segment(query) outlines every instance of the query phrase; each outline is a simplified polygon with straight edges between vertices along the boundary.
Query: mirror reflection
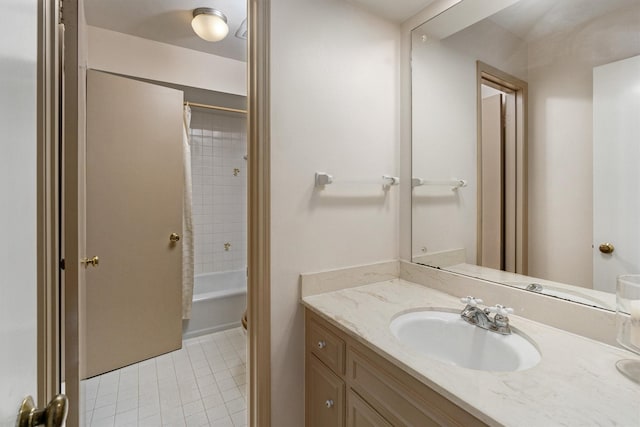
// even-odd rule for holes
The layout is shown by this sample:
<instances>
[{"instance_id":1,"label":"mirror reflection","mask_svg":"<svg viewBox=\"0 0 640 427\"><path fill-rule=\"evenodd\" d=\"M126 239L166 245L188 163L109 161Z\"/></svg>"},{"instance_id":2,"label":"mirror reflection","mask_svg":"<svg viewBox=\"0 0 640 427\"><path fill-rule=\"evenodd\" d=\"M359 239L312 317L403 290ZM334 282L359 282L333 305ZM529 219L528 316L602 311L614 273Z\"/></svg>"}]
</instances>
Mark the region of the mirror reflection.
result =
<instances>
[{"instance_id":1,"label":"mirror reflection","mask_svg":"<svg viewBox=\"0 0 640 427\"><path fill-rule=\"evenodd\" d=\"M493 9L473 10L473 2L464 1L412 31L412 255L415 262L608 309L615 309L615 281L619 274L640 273L640 145L640 3L636 0L564 0L524 0L502 2Z\"/></svg>"}]
</instances>

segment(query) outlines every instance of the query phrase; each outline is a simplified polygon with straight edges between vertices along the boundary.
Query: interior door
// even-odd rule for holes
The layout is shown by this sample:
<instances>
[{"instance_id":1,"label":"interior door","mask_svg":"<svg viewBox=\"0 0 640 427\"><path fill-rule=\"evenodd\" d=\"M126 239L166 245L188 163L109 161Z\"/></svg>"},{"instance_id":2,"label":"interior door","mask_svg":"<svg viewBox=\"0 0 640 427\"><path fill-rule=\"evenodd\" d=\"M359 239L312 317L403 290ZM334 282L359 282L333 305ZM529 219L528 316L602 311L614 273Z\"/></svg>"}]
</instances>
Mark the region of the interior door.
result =
<instances>
[{"instance_id":1,"label":"interior door","mask_svg":"<svg viewBox=\"0 0 640 427\"><path fill-rule=\"evenodd\" d=\"M85 330L86 362L86 378L181 348L182 331L181 284L181 245L172 234L182 231L183 166L182 157L182 116L183 92L110 74L90 70L87 75L86 228L86 326Z\"/></svg>"},{"instance_id":2,"label":"interior door","mask_svg":"<svg viewBox=\"0 0 640 427\"><path fill-rule=\"evenodd\" d=\"M9 0L3 3L0 32L0 121L2 154L0 158L0 222L2 226L2 243L0 247L0 369L0 426L11 426L15 424L18 409L23 398L27 395L37 396L37 359L36 352L37 334L36 311L37 303L36 192L36 136L37 0Z\"/></svg>"},{"instance_id":3,"label":"interior door","mask_svg":"<svg viewBox=\"0 0 640 427\"><path fill-rule=\"evenodd\" d=\"M621 274L640 273L640 144L640 55L594 68L593 77L593 155L594 223L593 266L594 289L615 293L616 277ZM600 244L611 243L614 251L606 254L600 251Z\"/></svg>"},{"instance_id":4,"label":"interior door","mask_svg":"<svg viewBox=\"0 0 640 427\"><path fill-rule=\"evenodd\" d=\"M481 265L500 270L504 268L503 245L504 240L503 235L504 228L503 219L504 170L503 115L503 99L501 94L496 94L482 99L481 164L481 184L482 188L481 195Z\"/></svg>"}]
</instances>

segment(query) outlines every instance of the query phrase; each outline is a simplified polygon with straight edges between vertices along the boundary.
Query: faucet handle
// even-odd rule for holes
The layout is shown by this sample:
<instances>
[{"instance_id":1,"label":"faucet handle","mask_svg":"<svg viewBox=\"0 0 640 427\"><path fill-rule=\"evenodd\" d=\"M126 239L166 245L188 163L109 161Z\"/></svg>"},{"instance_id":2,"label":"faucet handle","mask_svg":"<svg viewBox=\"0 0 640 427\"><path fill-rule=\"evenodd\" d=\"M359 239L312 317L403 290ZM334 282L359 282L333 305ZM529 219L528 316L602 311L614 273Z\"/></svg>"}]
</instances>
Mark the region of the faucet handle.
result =
<instances>
[{"instance_id":1,"label":"faucet handle","mask_svg":"<svg viewBox=\"0 0 640 427\"><path fill-rule=\"evenodd\" d=\"M479 298L477 298L470 296L466 296L468 297L461 298L460 301L472 307L476 307L478 304L482 304L483 300Z\"/></svg>"},{"instance_id":2,"label":"faucet handle","mask_svg":"<svg viewBox=\"0 0 640 427\"><path fill-rule=\"evenodd\" d=\"M514 312L513 308L507 307L505 307L499 304L496 305L492 307L487 308L488 311L505 317L509 314L513 314Z\"/></svg>"}]
</instances>

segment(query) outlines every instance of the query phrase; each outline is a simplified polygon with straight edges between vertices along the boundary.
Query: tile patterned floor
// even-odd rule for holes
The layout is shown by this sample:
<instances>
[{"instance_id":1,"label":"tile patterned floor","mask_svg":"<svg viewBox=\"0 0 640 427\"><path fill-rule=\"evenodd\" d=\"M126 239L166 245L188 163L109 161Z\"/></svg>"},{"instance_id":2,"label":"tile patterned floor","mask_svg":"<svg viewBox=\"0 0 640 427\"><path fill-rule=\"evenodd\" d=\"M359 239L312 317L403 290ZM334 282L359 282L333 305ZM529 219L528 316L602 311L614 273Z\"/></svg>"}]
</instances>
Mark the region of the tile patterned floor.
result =
<instances>
[{"instance_id":1,"label":"tile patterned floor","mask_svg":"<svg viewBox=\"0 0 640 427\"><path fill-rule=\"evenodd\" d=\"M112 372L83 381L83 387L86 405L85 424L92 427L127 427L196 426L237 427L246 426L246 339L241 327L213 334L185 340L182 349Z\"/></svg>"}]
</instances>

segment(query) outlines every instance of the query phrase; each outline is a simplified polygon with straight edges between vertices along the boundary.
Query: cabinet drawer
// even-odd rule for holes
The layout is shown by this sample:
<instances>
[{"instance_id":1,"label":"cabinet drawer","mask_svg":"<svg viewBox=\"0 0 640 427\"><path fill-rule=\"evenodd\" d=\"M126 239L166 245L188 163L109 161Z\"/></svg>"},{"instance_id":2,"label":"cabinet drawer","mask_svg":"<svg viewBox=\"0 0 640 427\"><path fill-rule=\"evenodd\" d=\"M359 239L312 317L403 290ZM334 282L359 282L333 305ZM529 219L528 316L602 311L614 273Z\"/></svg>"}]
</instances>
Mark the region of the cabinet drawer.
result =
<instances>
[{"instance_id":1,"label":"cabinet drawer","mask_svg":"<svg viewBox=\"0 0 640 427\"><path fill-rule=\"evenodd\" d=\"M349 390L347 397L347 427L394 427L389 423L352 390Z\"/></svg>"},{"instance_id":2,"label":"cabinet drawer","mask_svg":"<svg viewBox=\"0 0 640 427\"><path fill-rule=\"evenodd\" d=\"M306 401L306 427L343 427L345 424L345 385L343 381L333 373L315 357L312 355L308 355L307 360L308 364L307 371L306 388L307 392Z\"/></svg>"},{"instance_id":3,"label":"cabinet drawer","mask_svg":"<svg viewBox=\"0 0 640 427\"><path fill-rule=\"evenodd\" d=\"M320 325L312 317L309 322L309 331L307 331L307 348L336 373L340 375L344 375L345 355L345 342L326 328Z\"/></svg>"},{"instance_id":4,"label":"cabinet drawer","mask_svg":"<svg viewBox=\"0 0 640 427\"><path fill-rule=\"evenodd\" d=\"M404 373L391 373L399 368L388 366L387 362L374 355L369 358L350 348L348 355L348 380L354 390L383 416L391 424L395 426L438 427L443 425L465 427L486 425L433 390L421 384Z\"/></svg>"}]
</instances>

